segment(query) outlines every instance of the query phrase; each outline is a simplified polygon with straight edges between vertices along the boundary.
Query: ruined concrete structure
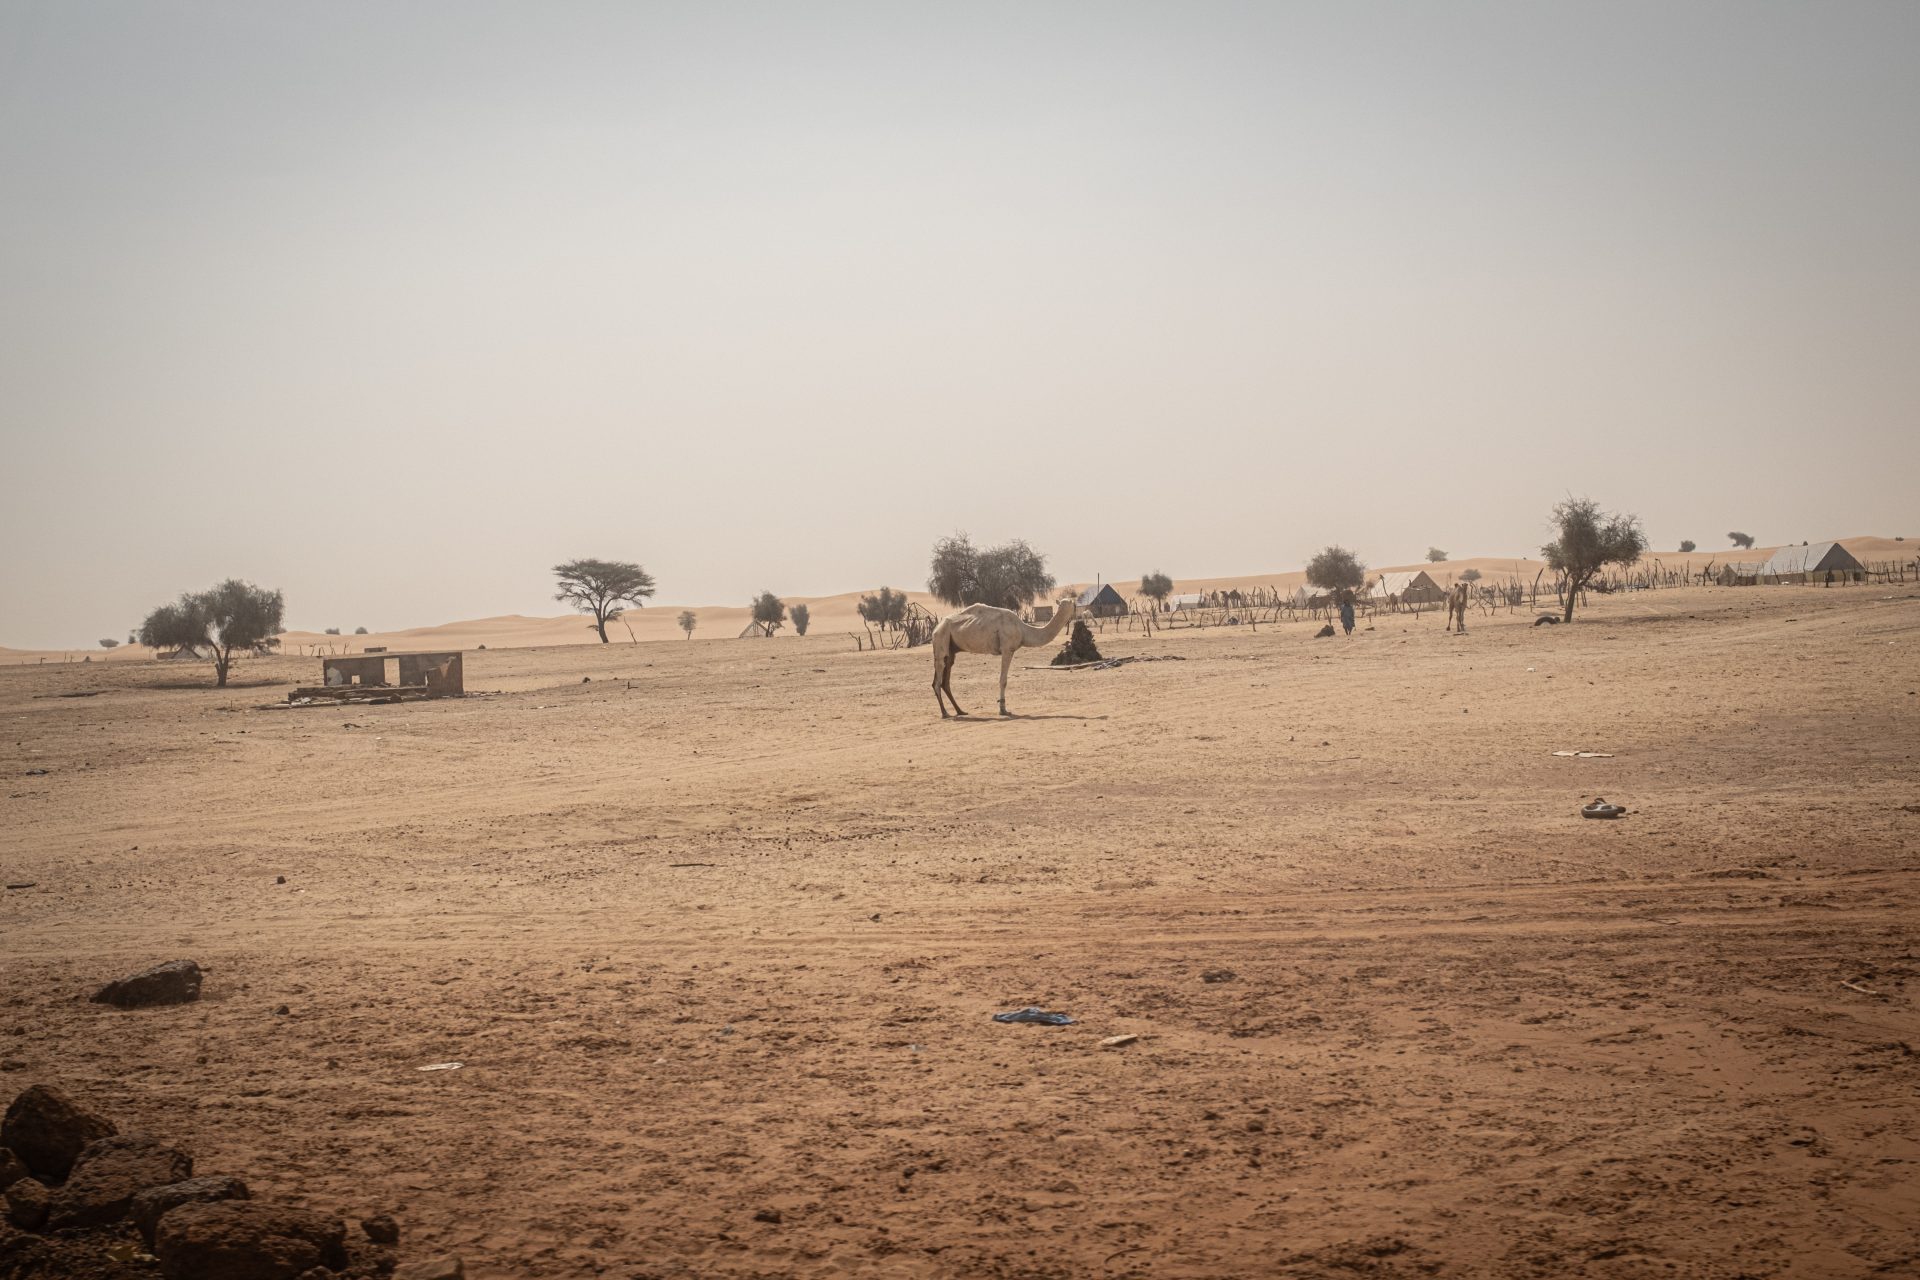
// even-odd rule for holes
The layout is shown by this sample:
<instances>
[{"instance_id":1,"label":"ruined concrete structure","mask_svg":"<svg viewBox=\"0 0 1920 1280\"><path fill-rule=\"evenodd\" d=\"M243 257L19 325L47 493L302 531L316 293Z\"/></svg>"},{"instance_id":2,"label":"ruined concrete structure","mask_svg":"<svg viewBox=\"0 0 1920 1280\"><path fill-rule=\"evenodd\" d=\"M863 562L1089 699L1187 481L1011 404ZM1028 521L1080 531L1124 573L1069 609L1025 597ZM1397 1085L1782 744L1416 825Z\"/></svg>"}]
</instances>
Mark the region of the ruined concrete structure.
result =
<instances>
[{"instance_id":1,"label":"ruined concrete structure","mask_svg":"<svg viewBox=\"0 0 1920 1280\"><path fill-rule=\"evenodd\" d=\"M289 700L305 698L350 698L384 693L397 697L432 698L464 695L463 658L461 651L383 653L323 657L321 686L295 689ZM397 678L388 679L389 662L397 665Z\"/></svg>"}]
</instances>

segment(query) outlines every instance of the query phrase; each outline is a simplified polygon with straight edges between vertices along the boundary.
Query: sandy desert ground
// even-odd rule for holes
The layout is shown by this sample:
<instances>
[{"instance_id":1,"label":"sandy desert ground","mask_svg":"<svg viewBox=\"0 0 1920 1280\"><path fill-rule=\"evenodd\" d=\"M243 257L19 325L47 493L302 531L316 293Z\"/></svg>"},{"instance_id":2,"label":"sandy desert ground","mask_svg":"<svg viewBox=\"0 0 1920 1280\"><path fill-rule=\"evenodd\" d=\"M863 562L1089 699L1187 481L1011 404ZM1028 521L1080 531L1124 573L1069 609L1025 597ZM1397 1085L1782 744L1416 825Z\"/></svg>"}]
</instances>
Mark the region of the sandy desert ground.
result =
<instances>
[{"instance_id":1,"label":"sandy desert ground","mask_svg":"<svg viewBox=\"0 0 1920 1280\"><path fill-rule=\"evenodd\" d=\"M352 1217L393 1209L411 1250L459 1252L475 1277L1887 1276L1920 1274L1920 591L1904 588L1676 590L1599 600L1570 628L1504 615L1450 638L1434 613L1323 641L1305 624L1105 639L1109 653L1171 659L1076 673L1015 670L1012 719L936 716L925 651L856 653L842 634L470 654L465 701L270 710L316 663L267 658L216 692L204 668L125 662L0 670L0 875L33 888L0 891L0 1091L49 1080L272 1195ZM209 969L201 1003L128 1013L84 1001L108 977L183 956ZM955 692L974 713L992 710L992 663L962 658ZM999 1026L988 1015L1034 1003L1073 1014L1071 1027ZM1620 822L1582 821L1577 807L1597 794L1630 806Z\"/></svg>"}]
</instances>

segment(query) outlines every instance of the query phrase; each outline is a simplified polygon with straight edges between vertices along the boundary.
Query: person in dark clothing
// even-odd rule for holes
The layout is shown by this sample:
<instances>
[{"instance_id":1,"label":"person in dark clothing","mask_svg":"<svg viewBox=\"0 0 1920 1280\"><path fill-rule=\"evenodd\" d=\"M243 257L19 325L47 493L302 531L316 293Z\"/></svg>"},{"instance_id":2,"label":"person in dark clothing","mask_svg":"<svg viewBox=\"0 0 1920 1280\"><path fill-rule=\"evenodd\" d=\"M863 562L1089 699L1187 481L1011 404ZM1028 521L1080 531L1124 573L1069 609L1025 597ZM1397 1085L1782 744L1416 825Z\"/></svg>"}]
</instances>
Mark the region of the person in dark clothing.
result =
<instances>
[{"instance_id":1,"label":"person in dark clothing","mask_svg":"<svg viewBox=\"0 0 1920 1280\"><path fill-rule=\"evenodd\" d=\"M1344 634L1350 635L1354 629L1355 621L1355 613L1352 592L1343 589L1339 595L1339 615Z\"/></svg>"}]
</instances>

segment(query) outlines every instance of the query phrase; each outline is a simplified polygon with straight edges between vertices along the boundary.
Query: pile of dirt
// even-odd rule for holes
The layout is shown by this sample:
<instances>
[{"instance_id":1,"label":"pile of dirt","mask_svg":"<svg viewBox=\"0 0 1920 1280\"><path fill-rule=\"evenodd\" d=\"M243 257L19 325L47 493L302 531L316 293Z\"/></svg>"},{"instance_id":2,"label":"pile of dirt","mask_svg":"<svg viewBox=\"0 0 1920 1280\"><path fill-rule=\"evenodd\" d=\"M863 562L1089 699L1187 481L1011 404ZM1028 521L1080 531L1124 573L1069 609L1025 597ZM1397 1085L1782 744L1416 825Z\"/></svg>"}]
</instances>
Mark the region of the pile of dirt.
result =
<instances>
[{"instance_id":1,"label":"pile of dirt","mask_svg":"<svg viewBox=\"0 0 1920 1280\"><path fill-rule=\"evenodd\" d=\"M1083 621L1077 619L1072 622L1069 640L1051 661L1051 665L1062 666L1101 661L1102 657L1095 644L1090 630Z\"/></svg>"}]
</instances>

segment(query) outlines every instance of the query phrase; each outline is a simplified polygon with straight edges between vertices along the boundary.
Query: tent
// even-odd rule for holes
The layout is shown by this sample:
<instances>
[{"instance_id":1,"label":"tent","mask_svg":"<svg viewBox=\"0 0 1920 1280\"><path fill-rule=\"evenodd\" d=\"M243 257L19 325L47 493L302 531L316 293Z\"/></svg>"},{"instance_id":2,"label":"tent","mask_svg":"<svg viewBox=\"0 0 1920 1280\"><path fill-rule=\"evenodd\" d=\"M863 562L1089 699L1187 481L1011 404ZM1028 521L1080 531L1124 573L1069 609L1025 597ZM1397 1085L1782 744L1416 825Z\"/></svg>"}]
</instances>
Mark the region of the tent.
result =
<instances>
[{"instance_id":1,"label":"tent","mask_svg":"<svg viewBox=\"0 0 1920 1280\"><path fill-rule=\"evenodd\" d=\"M1393 603L1422 604L1444 602L1447 592L1423 570L1382 573L1369 594L1373 599Z\"/></svg>"},{"instance_id":2,"label":"tent","mask_svg":"<svg viewBox=\"0 0 1920 1280\"><path fill-rule=\"evenodd\" d=\"M1077 601L1080 611L1094 617L1124 616L1129 610L1125 601L1110 584L1094 584L1081 593Z\"/></svg>"},{"instance_id":3,"label":"tent","mask_svg":"<svg viewBox=\"0 0 1920 1280\"><path fill-rule=\"evenodd\" d=\"M1205 607L1205 597L1203 593L1184 593L1171 596L1167 602L1168 608L1175 612L1197 610Z\"/></svg>"},{"instance_id":4,"label":"tent","mask_svg":"<svg viewBox=\"0 0 1920 1280\"><path fill-rule=\"evenodd\" d=\"M156 652L154 656L160 661L211 661L214 655L210 652L203 652L193 645L186 645L172 651L164 652Z\"/></svg>"},{"instance_id":5,"label":"tent","mask_svg":"<svg viewBox=\"0 0 1920 1280\"><path fill-rule=\"evenodd\" d=\"M1844 547L1834 540L1780 548L1760 569L1759 576L1779 582L1804 582L1861 580L1865 575L1865 567Z\"/></svg>"}]
</instances>

